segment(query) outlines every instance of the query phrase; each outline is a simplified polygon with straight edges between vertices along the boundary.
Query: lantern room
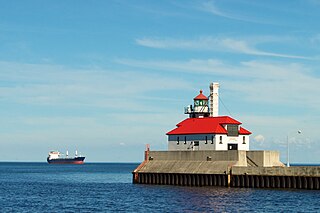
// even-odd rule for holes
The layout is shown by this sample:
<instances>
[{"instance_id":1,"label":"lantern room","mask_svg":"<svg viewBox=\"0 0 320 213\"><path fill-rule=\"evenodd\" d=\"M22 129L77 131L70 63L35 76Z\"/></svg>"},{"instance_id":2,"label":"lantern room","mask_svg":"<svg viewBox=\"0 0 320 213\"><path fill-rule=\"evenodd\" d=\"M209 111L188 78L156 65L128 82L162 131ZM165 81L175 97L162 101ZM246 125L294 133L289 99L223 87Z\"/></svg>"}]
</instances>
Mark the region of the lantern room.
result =
<instances>
[{"instance_id":1,"label":"lantern room","mask_svg":"<svg viewBox=\"0 0 320 213\"><path fill-rule=\"evenodd\" d=\"M208 100L210 99L204 95L202 90L200 90L200 92L194 99L194 104L189 106L185 107L185 114L189 114L189 117L192 118L198 118L209 117L210 113L209 112Z\"/></svg>"}]
</instances>

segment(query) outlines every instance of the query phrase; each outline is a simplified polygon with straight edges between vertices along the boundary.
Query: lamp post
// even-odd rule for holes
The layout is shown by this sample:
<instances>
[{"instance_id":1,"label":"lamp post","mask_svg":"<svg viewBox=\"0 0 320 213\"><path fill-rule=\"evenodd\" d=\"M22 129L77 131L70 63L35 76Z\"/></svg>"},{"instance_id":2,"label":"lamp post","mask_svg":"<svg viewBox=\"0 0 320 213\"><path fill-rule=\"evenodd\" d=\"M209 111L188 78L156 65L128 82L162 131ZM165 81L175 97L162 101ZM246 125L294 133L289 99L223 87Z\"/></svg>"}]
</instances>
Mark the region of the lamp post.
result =
<instances>
[{"instance_id":1,"label":"lamp post","mask_svg":"<svg viewBox=\"0 0 320 213\"><path fill-rule=\"evenodd\" d=\"M289 160L289 132L287 135L287 167L290 167ZM303 132L300 130L298 130L297 133L300 134Z\"/></svg>"}]
</instances>

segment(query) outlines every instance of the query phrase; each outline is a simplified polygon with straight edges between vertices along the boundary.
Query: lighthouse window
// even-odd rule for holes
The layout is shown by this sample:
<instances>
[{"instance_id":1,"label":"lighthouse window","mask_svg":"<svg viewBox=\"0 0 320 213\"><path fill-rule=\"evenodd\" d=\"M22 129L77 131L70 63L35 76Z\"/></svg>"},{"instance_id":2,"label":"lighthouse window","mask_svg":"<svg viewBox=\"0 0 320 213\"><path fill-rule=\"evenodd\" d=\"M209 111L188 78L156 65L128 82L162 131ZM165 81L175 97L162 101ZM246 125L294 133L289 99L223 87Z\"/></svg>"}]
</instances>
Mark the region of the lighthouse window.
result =
<instances>
[{"instance_id":1,"label":"lighthouse window","mask_svg":"<svg viewBox=\"0 0 320 213\"><path fill-rule=\"evenodd\" d=\"M245 137L244 135L243 138L243 144L246 144Z\"/></svg>"},{"instance_id":2,"label":"lighthouse window","mask_svg":"<svg viewBox=\"0 0 320 213\"><path fill-rule=\"evenodd\" d=\"M214 142L214 136L211 136L211 144L215 143Z\"/></svg>"},{"instance_id":3,"label":"lighthouse window","mask_svg":"<svg viewBox=\"0 0 320 213\"><path fill-rule=\"evenodd\" d=\"M220 136L220 142L218 143L222 144L222 136Z\"/></svg>"},{"instance_id":4,"label":"lighthouse window","mask_svg":"<svg viewBox=\"0 0 320 213\"><path fill-rule=\"evenodd\" d=\"M186 144L187 143L186 136L184 138L184 144Z\"/></svg>"},{"instance_id":5,"label":"lighthouse window","mask_svg":"<svg viewBox=\"0 0 320 213\"><path fill-rule=\"evenodd\" d=\"M199 106L199 100L196 100L195 102L195 106Z\"/></svg>"},{"instance_id":6,"label":"lighthouse window","mask_svg":"<svg viewBox=\"0 0 320 213\"><path fill-rule=\"evenodd\" d=\"M179 145L179 135L177 138L177 145Z\"/></svg>"},{"instance_id":7,"label":"lighthouse window","mask_svg":"<svg viewBox=\"0 0 320 213\"><path fill-rule=\"evenodd\" d=\"M227 127L227 133L228 131L227 135L230 136L237 136L239 135L238 130L238 125L228 124Z\"/></svg>"}]
</instances>

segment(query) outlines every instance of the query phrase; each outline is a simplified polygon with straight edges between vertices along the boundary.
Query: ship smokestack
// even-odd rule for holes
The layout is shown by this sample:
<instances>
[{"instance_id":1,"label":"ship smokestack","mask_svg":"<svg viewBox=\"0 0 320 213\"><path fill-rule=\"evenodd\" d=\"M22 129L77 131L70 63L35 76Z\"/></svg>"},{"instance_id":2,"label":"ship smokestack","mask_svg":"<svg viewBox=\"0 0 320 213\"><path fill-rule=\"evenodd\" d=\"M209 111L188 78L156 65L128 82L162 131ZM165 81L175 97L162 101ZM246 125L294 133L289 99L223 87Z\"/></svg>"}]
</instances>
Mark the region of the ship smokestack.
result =
<instances>
[{"instance_id":1,"label":"ship smokestack","mask_svg":"<svg viewBox=\"0 0 320 213\"><path fill-rule=\"evenodd\" d=\"M210 84L210 117L215 117L219 115L219 92L218 94L219 87L219 83L218 83L215 82Z\"/></svg>"}]
</instances>

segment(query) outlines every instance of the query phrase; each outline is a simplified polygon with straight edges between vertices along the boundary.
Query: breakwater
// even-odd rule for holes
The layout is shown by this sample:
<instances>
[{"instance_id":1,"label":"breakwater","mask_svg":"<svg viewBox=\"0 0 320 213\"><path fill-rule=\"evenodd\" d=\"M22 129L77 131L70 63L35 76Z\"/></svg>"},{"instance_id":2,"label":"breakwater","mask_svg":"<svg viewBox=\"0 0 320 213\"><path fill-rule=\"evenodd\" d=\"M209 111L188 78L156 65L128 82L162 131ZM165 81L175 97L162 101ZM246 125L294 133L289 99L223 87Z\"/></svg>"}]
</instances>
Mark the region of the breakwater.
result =
<instances>
[{"instance_id":1,"label":"breakwater","mask_svg":"<svg viewBox=\"0 0 320 213\"><path fill-rule=\"evenodd\" d=\"M312 166L285 167L279 160L279 156L278 152L272 151L245 151L231 150L229 151L198 151L194 152L186 151L146 151L145 156L145 160L137 169L133 171L133 183L142 184L176 185L185 186L218 186L233 187L256 188L284 188L311 189L320 190L320 167Z\"/></svg>"}]
</instances>

